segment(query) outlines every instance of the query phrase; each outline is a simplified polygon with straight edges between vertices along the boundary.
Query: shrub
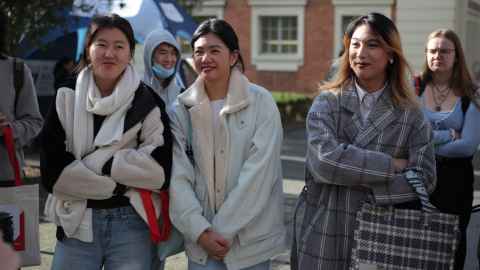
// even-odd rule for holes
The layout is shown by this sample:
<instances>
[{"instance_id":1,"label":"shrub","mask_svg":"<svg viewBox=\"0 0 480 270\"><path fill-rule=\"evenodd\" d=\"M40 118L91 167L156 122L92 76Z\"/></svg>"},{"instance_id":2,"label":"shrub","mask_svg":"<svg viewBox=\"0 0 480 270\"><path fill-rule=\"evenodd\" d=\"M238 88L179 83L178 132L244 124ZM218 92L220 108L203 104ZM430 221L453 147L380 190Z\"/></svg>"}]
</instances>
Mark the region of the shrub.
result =
<instances>
[{"instance_id":1,"label":"shrub","mask_svg":"<svg viewBox=\"0 0 480 270\"><path fill-rule=\"evenodd\" d=\"M299 93L285 92L272 92L273 97L276 102L281 115L282 121L284 125L288 123L297 122L304 122L309 108L311 104L311 98L305 95Z\"/></svg>"}]
</instances>

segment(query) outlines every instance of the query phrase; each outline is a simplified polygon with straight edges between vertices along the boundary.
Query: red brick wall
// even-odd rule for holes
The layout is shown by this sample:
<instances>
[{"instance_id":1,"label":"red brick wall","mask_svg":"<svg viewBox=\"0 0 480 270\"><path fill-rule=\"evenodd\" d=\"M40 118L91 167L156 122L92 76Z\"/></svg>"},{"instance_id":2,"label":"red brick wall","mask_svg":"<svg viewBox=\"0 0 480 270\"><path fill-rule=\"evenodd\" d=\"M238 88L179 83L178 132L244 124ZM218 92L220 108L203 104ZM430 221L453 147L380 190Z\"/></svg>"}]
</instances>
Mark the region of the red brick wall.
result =
<instances>
[{"instance_id":1,"label":"red brick wall","mask_svg":"<svg viewBox=\"0 0 480 270\"><path fill-rule=\"evenodd\" d=\"M246 70L250 70L250 62L251 57L250 50L250 42L251 30L250 26L251 16L251 9L246 0L227 0L224 12L224 19L230 23L234 29L239 39L241 53L242 55Z\"/></svg>"},{"instance_id":2,"label":"red brick wall","mask_svg":"<svg viewBox=\"0 0 480 270\"><path fill-rule=\"evenodd\" d=\"M295 72L287 72L257 71L251 63L251 48L250 44L251 30L250 24L251 20L251 8L248 4L248 0L228 0L225 7L224 17L234 28L239 37L241 52L246 65L246 74L252 82L259 84L270 90L281 91L311 92L316 90L316 86L328 70L332 58L333 46L334 11L330 0L308 0L305 8L304 51L304 64Z\"/></svg>"},{"instance_id":3,"label":"red brick wall","mask_svg":"<svg viewBox=\"0 0 480 270\"><path fill-rule=\"evenodd\" d=\"M330 66L333 55L334 21L334 10L330 0L309 0L305 12L305 40L304 65L299 70L300 77L304 82L296 86L300 91L315 91L319 82L323 79Z\"/></svg>"}]
</instances>

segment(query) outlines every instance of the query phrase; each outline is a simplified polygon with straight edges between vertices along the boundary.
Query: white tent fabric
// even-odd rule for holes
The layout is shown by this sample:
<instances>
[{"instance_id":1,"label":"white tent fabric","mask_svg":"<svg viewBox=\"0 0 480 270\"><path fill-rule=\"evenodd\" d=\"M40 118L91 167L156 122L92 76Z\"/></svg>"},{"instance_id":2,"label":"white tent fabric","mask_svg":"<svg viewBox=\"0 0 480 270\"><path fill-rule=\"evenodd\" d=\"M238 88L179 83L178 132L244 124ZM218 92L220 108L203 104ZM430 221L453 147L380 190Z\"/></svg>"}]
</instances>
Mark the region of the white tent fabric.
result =
<instances>
[{"instance_id":1,"label":"white tent fabric","mask_svg":"<svg viewBox=\"0 0 480 270\"><path fill-rule=\"evenodd\" d=\"M165 28L164 24L164 20L162 15L156 4L153 0L103 0L99 1L91 0L75 0L73 4L72 15L83 17L91 17L96 14L115 13L127 19L131 24L135 33L138 42L142 43L146 37L152 30L160 28ZM169 9L170 13L174 14L173 8L178 16L182 17L180 13L177 11L175 6L171 5Z\"/></svg>"}]
</instances>

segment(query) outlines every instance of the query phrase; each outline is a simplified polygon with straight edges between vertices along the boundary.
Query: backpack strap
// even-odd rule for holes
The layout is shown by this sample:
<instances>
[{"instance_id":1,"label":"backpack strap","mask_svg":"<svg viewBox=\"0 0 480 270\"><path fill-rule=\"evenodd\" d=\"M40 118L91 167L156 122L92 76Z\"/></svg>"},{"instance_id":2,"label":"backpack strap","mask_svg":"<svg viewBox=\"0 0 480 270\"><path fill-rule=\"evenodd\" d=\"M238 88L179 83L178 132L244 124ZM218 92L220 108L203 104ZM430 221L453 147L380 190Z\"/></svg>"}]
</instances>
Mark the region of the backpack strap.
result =
<instances>
[{"instance_id":1,"label":"backpack strap","mask_svg":"<svg viewBox=\"0 0 480 270\"><path fill-rule=\"evenodd\" d=\"M417 96L421 96L425 90L425 85L423 81L422 81L420 76L416 76L414 77L414 81L415 91Z\"/></svg>"},{"instance_id":2,"label":"backpack strap","mask_svg":"<svg viewBox=\"0 0 480 270\"><path fill-rule=\"evenodd\" d=\"M470 98L467 96L462 96L461 99L461 107L463 114L464 115L465 115L467 111L471 101L470 102Z\"/></svg>"},{"instance_id":3,"label":"backpack strap","mask_svg":"<svg viewBox=\"0 0 480 270\"><path fill-rule=\"evenodd\" d=\"M194 155L192 143L193 139L193 132L191 119L188 110L189 109L188 107L184 105L187 115L187 135L186 148L185 152L190 161L193 167L194 166L195 168L195 164Z\"/></svg>"},{"instance_id":4,"label":"backpack strap","mask_svg":"<svg viewBox=\"0 0 480 270\"><path fill-rule=\"evenodd\" d=\"M13 60L13 74L14 78L15 98L15 110L16 110L20 94L23 88L24 82L24 62L21 60L17 58L12 58Z\"/></svg>"},{"instance_id":5,"label":"backpack strap","mask_svg":"<svg viewBox=\"0 0 480 270\"><path fill-rule=\"evenodd\" d=\"M425 85L422 81L420 77L421 76L415 76L414 79L415 93L416 91L417 96L421 96L425 90ZM466 110L467 111L470 104L470 98L467 96L462 96L461 99L461 108L464 115L466 114Z\"/></svg>"}]
</instances>

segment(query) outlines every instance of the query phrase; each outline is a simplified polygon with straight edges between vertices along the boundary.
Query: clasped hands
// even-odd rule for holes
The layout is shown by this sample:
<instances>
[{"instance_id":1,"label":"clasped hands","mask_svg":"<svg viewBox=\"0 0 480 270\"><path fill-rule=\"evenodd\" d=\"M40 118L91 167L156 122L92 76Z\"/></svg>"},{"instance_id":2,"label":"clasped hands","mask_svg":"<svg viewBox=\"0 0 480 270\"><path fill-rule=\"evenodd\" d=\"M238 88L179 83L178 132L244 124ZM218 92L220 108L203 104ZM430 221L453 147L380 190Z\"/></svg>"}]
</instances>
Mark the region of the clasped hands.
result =
<instances>
[{"instance_id":1,"label":"clasped hands","mask_svg":"<svg viewBox=\"0 0 480 270\"><path fill-rule=\"evenodd\" d=\"M222 236L218 233L209 228L200 234L197 242L208 254L212 258L219 261L223 260L229 251L230 247L230 243Z\"/></svg>"},{"instance_id":2,"label":"clasped hands","mask_svg":"<svg viewBox=\"0 0 480 270\"><path fill-rule=\"evenodd\" d=\"M401 172L407 167L408 163L408 159L405 159L393 158L393 164L395 173L399 173Z\"/></svg>"}]
</instances>

